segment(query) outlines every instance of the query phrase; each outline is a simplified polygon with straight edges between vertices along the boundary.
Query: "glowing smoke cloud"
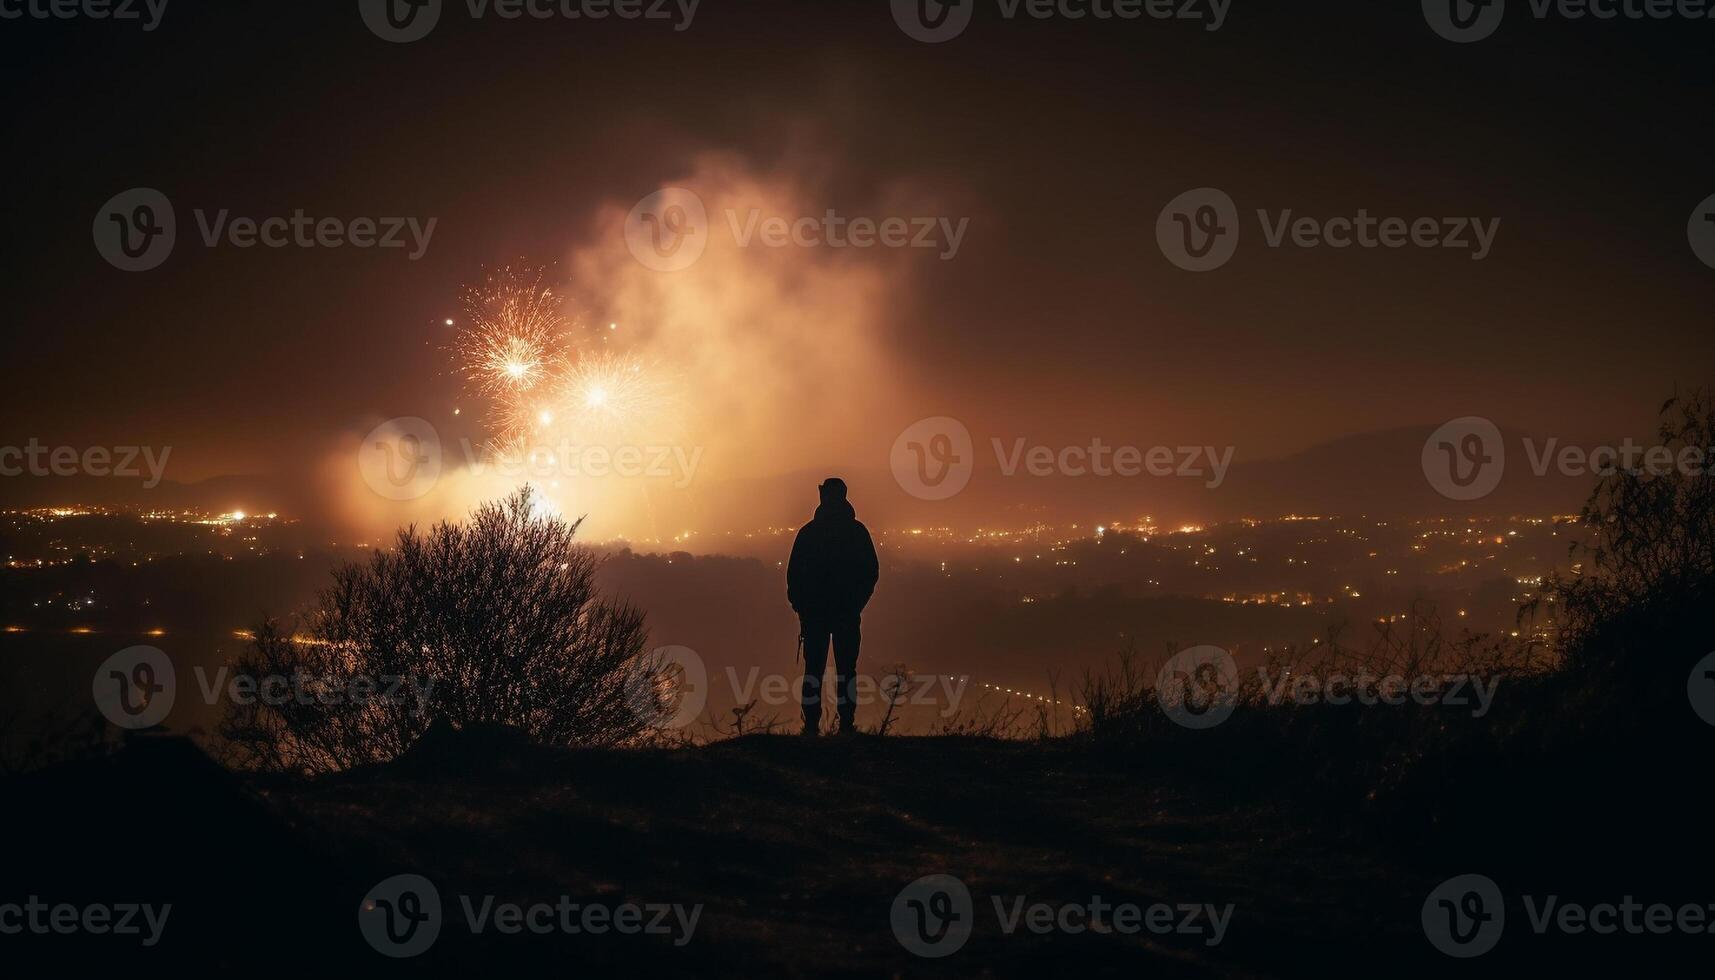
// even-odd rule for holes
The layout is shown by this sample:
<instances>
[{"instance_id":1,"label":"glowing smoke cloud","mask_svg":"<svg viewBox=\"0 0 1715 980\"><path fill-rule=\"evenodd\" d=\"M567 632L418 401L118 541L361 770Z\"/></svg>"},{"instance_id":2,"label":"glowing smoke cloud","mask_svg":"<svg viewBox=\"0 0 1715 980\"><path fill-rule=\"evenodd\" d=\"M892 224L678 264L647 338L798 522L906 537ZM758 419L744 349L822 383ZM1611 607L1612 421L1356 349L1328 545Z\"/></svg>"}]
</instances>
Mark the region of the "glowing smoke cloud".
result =
<instances>
[{"instance_id":1,"label":"glowing smoke cloud","mask_svg":"<svg viewBox=\"0 0 1715 980\"><path fill-rule=\"evenodd\" d=\"M911 297L922 257L901 250L739 246L730 227L755 211L764 216L818 215L840 202L804 175L825 173L824 160L796 161L770 172L758 172L727 155L700 157L689 172L660 183L694 190L707 206L709 245L695 265L672 273L646 268L629 253L622 229L629 209L654 186L637 187L597 211L582 245L570 251L561 276L525 269L502 270L466 294L466 321L459 324L458 363L468 393L485 406L489 451L531 449L540 470L521 475L463 452L446 435L459 421L441 417L448 465L432 493L413 503L383 501L364 491L341 493L351 522L376 535L403 522L460 517L474 505L528 483L546 492L561 514L587 515L586 536L718 550L722 541L684 536L792 521L813 497L813 483L787 501L757 495L758 481L798 471L887 474L887 453L902 411L929 414L901 392L935 390L935 379L914 378L897 364L886 335L892 319ZM592 476L559 459L562 443L576 451L634 449L647 466L666 464L668 475ZM894 188L888 200L849 206L852 214L932 214L936 205ZM577 317L567 311L561 283L587 313ZM328 470L350 474L349 454Z\"/></svg>"}]
</instances>

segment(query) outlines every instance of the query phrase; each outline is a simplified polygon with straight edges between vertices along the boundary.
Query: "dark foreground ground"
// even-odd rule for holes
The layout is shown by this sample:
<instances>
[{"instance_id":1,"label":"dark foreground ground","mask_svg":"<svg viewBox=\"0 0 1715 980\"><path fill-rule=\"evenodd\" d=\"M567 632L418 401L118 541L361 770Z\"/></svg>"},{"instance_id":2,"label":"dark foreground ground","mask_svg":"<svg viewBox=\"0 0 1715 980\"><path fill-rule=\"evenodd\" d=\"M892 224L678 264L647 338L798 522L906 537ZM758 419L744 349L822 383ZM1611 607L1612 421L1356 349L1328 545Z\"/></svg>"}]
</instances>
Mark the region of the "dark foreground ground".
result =
<instances>
[{"instance_id":1,"label":"dark foreground ground","mask_svg":"<svg viewBox=\"0 0 1715 980\"><path fill-rule=\"evenodd\" d=\"M1467 868L1454 847L1405 847L1312 813L1150 776L1144 759L1108 756L1077 740L1031 743L955 738L802 739L759 735L696 749L564 752L507 741L477 745L458 735L391 764L314 781L230 775L178 738L136 738L116 757L41 771L3 784L11 829L1 901L171 903L172 912L153 949L121 936L0 935L0 952L65 965L91 960L141 975L457 972L511 977L524 969L553 969L553 975L1325 976L1505 973L1614 953L1647 961L1664 946L1548 945L1511 920L1503 946L1479 960L1449 960L1425 941L1420 912L1430 888ZM481 903L703 906L689 942L669 915L670 935L472 934L460 897ZM1233 905L1225 937L1212 946L1206 915L1195 934L1004 933L994 897L1013 903ZM910 882L932 873L957 876L973 895L972 931L962 950L937 960L908 953L891 925L895 900ZM439 938L413 959L386 958L361 935L359 907L376 883L403 873L428 878L442 903ZM1715 944L1690 941L1705 958Z\"/></svg>"}]
</instances>

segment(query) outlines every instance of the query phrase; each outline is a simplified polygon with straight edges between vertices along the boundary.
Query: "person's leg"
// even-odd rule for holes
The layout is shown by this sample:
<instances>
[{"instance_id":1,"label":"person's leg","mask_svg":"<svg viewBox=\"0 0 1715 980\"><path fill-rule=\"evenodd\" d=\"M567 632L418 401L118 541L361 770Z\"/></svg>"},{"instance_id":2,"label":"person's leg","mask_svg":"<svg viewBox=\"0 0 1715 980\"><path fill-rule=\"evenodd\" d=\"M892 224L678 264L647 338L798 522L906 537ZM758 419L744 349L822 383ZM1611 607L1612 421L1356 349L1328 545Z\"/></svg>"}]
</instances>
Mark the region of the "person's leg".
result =
<instances>
[{"instance_id":1,"label":"person's leg","mask_svg":"<svg viewBox=\"0 0 1715 980\"><path fill-rule=\"evenodd\" d=\"M836 676L837 709L842 731L855 731L855 714L857 703L856 674L860 643L860 629L859 620L855 618L847 623L841 623L832 632L832 639Z\"/></svg>"},{"instance_id":2,"label":"person's leg","mask_svg":"<svg viewBox=\"0 0 1715 980\"><path fill-rule=\"evenodd\" d=\"M801 684L801 706L806 730L813 733L818 730L822 711L821 686L826 667L830 641L830 630L826 625L807 621L801 624L804 640L804 674Z\"/></svg>"}]
</instances>

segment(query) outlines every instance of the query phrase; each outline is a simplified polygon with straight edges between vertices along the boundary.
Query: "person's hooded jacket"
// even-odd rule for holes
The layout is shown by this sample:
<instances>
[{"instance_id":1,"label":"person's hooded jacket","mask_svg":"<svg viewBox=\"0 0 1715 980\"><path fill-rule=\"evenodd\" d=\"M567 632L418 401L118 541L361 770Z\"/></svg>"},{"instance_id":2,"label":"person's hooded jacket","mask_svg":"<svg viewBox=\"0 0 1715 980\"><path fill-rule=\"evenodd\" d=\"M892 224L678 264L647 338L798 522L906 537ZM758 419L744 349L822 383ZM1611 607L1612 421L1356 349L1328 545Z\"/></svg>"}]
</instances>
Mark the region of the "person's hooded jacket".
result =
<instances>
[{"instance_id":1,"label":"person's hooded jacket","mask_svg":"<svg viewBox=\"0 0 1715 980\"><path fill-rule=\"evenodd\" d=\"M787 570L788 601L799 616L812 621L835 622L857 618L872 595L878 578L878 561L871 536L845 497L844 484L832 480L821 487L821 502L812 519L797 533Z\"/></svg>"}]
</instances>

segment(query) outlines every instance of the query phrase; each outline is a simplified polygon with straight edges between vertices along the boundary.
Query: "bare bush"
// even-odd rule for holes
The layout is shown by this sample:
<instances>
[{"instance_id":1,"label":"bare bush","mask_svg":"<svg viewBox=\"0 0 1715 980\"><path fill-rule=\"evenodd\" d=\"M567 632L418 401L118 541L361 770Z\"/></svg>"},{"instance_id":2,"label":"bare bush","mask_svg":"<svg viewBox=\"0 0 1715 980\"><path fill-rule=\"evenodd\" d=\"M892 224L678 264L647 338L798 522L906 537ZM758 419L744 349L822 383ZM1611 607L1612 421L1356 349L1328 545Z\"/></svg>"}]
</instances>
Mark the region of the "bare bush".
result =
<instances>
[{"instance_id":1,"label":"bare bush","mask_svg":"<svg viewBox=\"0 0 1715 980\"><path fill-rule=\"evenodd\" d=\"M988 695L980 695L975 704L963 707L951 718L941 720L932 733L937 735L988 738L1021 738L1029 732L1022 722L1026 708L1013 705L1011 697L991 699Z\"/></svg>"},{"instance_id":2,"label":"bare bush","mask_svg":"<svg viewBox=\"0 0 1715 980\"><path fill-rule=\"evenodd\" d=\"M1619 469L1603 477L1579 516L1591 538L1574 546L1572 571L1552 577L1545 592L1556 607L1568 666L1588 682L1613 686L1617 694L1670 688L1698 658L1715 648L1715 620L1708 614L1715 600L1715 481L1704 470L1672 467L1666 472ZM1660 442L1677 456L1684 450L1703 455L1702 466L1709 466L1707 455L1715 446L1715 406L1706 390L1669 400L1661 407Z\"/></svg>"},{"instance_id":3,"label":"bare bush","mask_svg":"<svg viewBox=\"0 0 1715 980\"><path fill-rule=\"evenodd\" d=\"M881 694L886 705L885 712L876 730L877 734L885 736L890 732L895 722L897 709L907 698L910 684L915 675L908 665L902 662L889 666L881 684Z\"/></svg>"},{"instance_id":4,"label":"bare bush","mask_svg":"<svg viewBox=\"0 0 1715 980\"><path fill-rule=\"evenodd\" d=\"M526 489L502 501L481 505L466 523L441 522L422 534L413 526L402 529L392 550L377 550L368 562L343 565L295 631L265 622L234 672L260 694L230 707L222 732L248 764L276 770L322 772L397 757L437 718L459 729L477 725L512 725L549 744L613 745L643 736L654 706L633 703L654 689L636 680L647 671L645 617L631 606L600 597L595 580L598 557L573 541L580 523L536 515Z\"/></svg>"},{"instance_id":5,"label":"bare bush","mask_svg":"<svg viewBox=\"0 0 1715 980\"><path fill-rule=\"evenodd\" d=\"M105 756L115 748L116 744L104 719L94 712L80 711L70 702L45 711L27 713L18 706L0 707L0 776L10 776L36 770L59 763L77 761Z\"/></svg>"},{"instance_id":6,"label":"bare bush","mask_svg":"<svg viewBox=\"0 0 1715 980\"><path fill-rule=\"evenodd\" d=\"M1488 680L1538 678L1553 668L1554 658L1534 639L1462 631L1449 637L1434 605L1416 601L1399 620L1374 622L1367 640L1358 645L1347 642L1345 624L1330 627L1323 638L1306 646L1292 645L1269 652L1260 670L1240 670L1236 690L1211 692L1251 715L1271 714L1281 723L1293 722L1300 714L1290 702L1274 703L1267 679L1291 678L1316 690L1331 690L1355 678L1437 680L1443 688L1460 676ZM1084 672L1079 696L1083 711L1076 716L1076 730L1102 738L1175 735L1176 727L1162 704L1162 693L1156 686L1158 669L1178 648L1170 643L1161 661L1149 662L1130 644L1102 669ZM1414 724L1441 724L1433 713L1389 711L1377 713L1369 724L1397 726L1402 732Z\"/></svg>"}]
</instances>

